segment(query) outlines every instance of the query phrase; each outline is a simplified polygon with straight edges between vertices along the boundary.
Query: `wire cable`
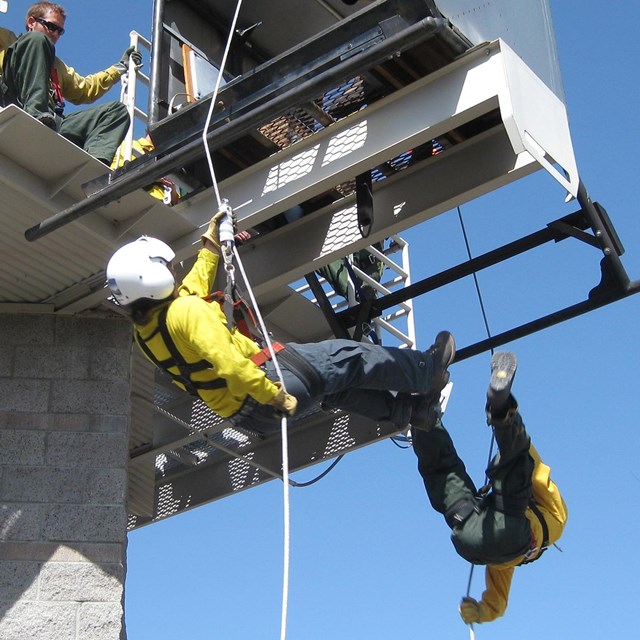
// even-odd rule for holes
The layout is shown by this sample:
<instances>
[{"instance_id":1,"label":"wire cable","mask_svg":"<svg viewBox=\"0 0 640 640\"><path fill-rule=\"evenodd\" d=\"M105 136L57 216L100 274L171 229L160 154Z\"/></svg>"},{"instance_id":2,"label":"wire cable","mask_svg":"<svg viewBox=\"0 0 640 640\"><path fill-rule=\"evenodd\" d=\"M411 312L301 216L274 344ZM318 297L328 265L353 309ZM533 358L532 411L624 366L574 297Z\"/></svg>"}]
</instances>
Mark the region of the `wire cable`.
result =
<instances>
[{"instance_id":1,"label":"wire cable","mask_svg":"<svg viewBox=\"0 0 640 640\"><path fill-rule=\"evenodd\" d=\"M480 306L483 320L488 339L492 337L485 306L478 280L477 274L474 270L473 276L476 292ZM460 205L457 209L458 217L460 224L467 253L468 259L472 260L472 254L465 225ZM466 597L469 598L474 570L475 565L471 562L467 586ZM489 450L487 469L493 456L493 451L495 440L493 429ZM469 628L470 640L475 640L475 632L473 623L469 623ZM485 474L485 485L487 482L488 478ZM491 347L491 354L493 355L494 351Z\"/></svg>"}]
</instances>

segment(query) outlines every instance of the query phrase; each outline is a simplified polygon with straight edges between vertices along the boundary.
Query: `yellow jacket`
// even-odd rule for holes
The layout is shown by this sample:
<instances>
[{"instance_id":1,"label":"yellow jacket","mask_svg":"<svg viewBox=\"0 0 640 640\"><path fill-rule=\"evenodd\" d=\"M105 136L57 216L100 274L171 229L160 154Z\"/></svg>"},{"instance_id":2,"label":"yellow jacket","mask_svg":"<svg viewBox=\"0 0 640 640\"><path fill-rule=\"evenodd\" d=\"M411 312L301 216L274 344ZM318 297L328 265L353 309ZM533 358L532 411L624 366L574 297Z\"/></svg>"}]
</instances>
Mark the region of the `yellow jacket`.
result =
<instances>
[{"instance_id":1,"label":"yellow jacket","mask_svg":"<svg viewBox=\"0 0 640 640\"><path fill-rule=\"evenodd\" d=\"M532 476L532 498L542 514L548 527L549 545L555 543L561 536L567 521L568 515L567 507L557 487L550 477L550 467L543 463L535 447L531 445L529 451L535 462L534 470ZM507 607L510 588L514 570L526 557L520 556L512 561L499 565L487 565L485 569L486 589L479 604L479 610L480 622L491 621L503 615ZM531 509L527 509L526 516L530 523L533 541L532 549L527 555L527 559L534 560L539 556L543 539L542 527L537 517Z\"/></svg>"},{"instance_id":2,"label":"yellow jacket","mask_svg":"<svg viewBox=\"0 0 640 640\"><path fill-rule=\"evenodd\" d=\"M219 304L207 302L201 298L211 292L220 256L202 248L193 267L184 279L178 290L178 297L169 303L166 319L167 328L178 350L188 363L195 363L203 359L212 364L211 369L192 373L191 378L195 381L208 381L222 378L228 383L224 389L199 389L199 396L211 409L223 417L227 417L237 412L248 395L264 405L277 396L278 387L266 377L265 372L254 364L249 358L260 350L255 342L238 331L231 332L227 329L225 316ZM154 310L150 323L134 326L158 361L169 358L170 354L160 334L153 335L157 328L161 307Z\"/></svg>"},{"instance_id":3,"label":"yellow jacket","mask_svg":"<svg viewBox=\"0 0 640 640\"><path fill-rule=\"evenodd\" d=\"M87 76L81 76L72 68L56 57L54 63L63 97L73 104L87 104L92 103L103 95L115 84L119 81L121 75L116 65L111 66L104 70ZM7 48L17 40L17 36L11 31L0 27L0 68L2 66Z\"/></svg>"}]
</instances>

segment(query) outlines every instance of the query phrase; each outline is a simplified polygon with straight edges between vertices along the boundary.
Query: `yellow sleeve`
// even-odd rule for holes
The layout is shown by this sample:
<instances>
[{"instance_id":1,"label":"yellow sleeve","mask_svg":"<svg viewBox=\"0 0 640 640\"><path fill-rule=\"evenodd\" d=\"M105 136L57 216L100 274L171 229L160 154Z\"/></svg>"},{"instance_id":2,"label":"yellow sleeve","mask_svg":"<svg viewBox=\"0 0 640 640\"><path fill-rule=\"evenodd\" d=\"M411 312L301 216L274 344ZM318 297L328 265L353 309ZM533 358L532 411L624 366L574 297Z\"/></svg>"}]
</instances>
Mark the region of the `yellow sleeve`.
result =
<instances>
[{"instance_id":1,"label":"yellow sleeve","mask_svg":"<svg viewBox=\"0 0 640 640\"><path fill-rule=\"evenodd\" d=\"M167 325L174 336L179 350L190 361L204 359L213 365L213 369L216 375L225 379L227 383L226 391L238 399L244 399L248 394L263 405L276 397L278 390L274 383L267 378L264 371L255 365L247 355L243 353L224 324L224 316L218 304L208 303L194 295L176 300L171 306L167 319Z\"/></svg>"},{"instance_id":2,"label":"yellow sleeve","mask_svg":"<svg viewBox=\"0 0 640 640\"><path fill-rule=\"evenodd\" d=\"M185 296L194 295L204 297L210 293L216 276L219 259L218 255L207 249L200 249L195 263L178 288L178 296Z\"/></svg>"},{"instance_id":3,"label":"yellow sleeve","mask_svg":"<svg viewBox=\"0 0 640 640\"><path fill-rule=\"evenodd\" d=\"M105 70L86 76L79 75L73 68L68 66L57 57L54 64L56 69L63 96L68 101L74 104L88 104L93 102L102 96L115 84L120 80L120 73L115 65L110 67Z\"/></svg>"},{"instance_id":4,"label":"yellow sleeve","mask_svg":"<svg viewBox=\"0 0 640 640\"><path fill-rule=\"evenodd\" d=\"M510 588L514 570L513 566L501 568L497 566L487 565L485 571L486 588L482 596L480 603L479 622L485 622L492 621L503 615L507 607Z\"/></svg>"}]
</instances>

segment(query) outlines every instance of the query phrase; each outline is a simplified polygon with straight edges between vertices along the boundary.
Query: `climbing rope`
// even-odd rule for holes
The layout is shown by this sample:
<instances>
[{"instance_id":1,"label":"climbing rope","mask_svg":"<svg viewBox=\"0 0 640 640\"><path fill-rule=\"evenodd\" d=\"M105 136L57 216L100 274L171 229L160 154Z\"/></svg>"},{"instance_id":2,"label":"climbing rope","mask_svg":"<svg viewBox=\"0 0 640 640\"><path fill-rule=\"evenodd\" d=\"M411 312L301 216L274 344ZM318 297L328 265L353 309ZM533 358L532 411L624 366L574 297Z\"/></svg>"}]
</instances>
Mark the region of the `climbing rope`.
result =
<instances>
[{"instance_id":1,"label":"climbing rope","mask_svg":"<svg viewBox=\"0 0 640 640\"><path fill-rule=\"evenodd\" d=\"M208 164L211 179L219 210L224 210L226 214L220 226L220 235L221 247L227 278L227 289L225 296L229 294L235 283L233 279L235 274L232 258L234 258L246 287L253 307L278 377L283 389L285 388L282 373L270 338L245 271L233 237L233 223L232 210L228 203L221 198L210 149L207 140L207 135L216 105L218 94L241 7L242 0L238 0L216 81L202 135L202 139ZM286 640L286 631L288 604L290 559L290 519L288 433L288 419L283 415L281 419L283 499L284 532L282 609L281 618L281 640Z\"/></svg>"},{"instance_id":2,"label":"climbing rope","mask_svg":"<svg viewBox=\"0 0 640 640\"><path fill-rule=\"evenodd\" d=\"M487 315L477 275L474 270L473 276L476 292L479 302L488 339L492 337ZM462 213L460 206L457 206L457 212L466 248L468 259L472 261L472 255ZM475 565L471 562L467 586L466 597L469 598L474 570ZM492 435L489 449L489 453L486 467L487 469L493 456L493 451L495 440L494 434L492 429ZM470 640L475 640L475 632L473 623L469 623ZM489 479L485 474L485 485ZM493 356L493 348L491 348L491 353Z\"/></svg>"}]
</instances>

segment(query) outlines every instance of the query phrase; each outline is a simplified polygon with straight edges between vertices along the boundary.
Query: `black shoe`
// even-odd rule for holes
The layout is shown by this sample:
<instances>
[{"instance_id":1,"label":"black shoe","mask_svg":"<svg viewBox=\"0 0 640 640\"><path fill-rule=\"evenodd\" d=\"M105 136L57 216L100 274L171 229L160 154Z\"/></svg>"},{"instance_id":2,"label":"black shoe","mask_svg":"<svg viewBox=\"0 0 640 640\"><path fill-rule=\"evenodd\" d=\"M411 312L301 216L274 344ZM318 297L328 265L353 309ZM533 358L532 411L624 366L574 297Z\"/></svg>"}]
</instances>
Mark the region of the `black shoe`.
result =
<instances>
[{"instance_id":1,"label":"black shoe","mask_svg":"<svg viewBox=\"0 0 640 640\"><path fill-rule=\"evenodd\" d=\"M441 331L436 337L434 344L429 348L427 352L433 360L433 374L432 391L428 394L432 399L439 400L440 393L449 381L449 373L447 370L448 366L453 362L455 355L455 342L452 334L446 331Z\"/></svg>"},{"instance_id":2,"label":"black shoe","mask_svg":"<svg viewBox=\"0 0 640 640\"><path fill-rule=\"evenodd\" d=\"M511 393L511 388L517 368L517 361L515 355L509 352L497 352L492 356L491 365L491 377L489 387L487 391L487 407L491 414L495 417L505 414L510 405L509 401Z\"/></svg>"}]
</instances>

